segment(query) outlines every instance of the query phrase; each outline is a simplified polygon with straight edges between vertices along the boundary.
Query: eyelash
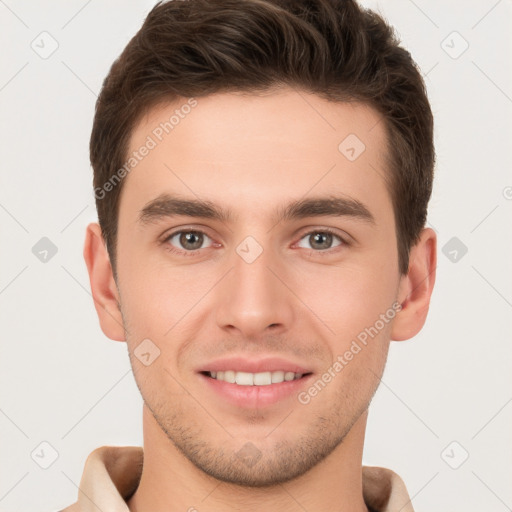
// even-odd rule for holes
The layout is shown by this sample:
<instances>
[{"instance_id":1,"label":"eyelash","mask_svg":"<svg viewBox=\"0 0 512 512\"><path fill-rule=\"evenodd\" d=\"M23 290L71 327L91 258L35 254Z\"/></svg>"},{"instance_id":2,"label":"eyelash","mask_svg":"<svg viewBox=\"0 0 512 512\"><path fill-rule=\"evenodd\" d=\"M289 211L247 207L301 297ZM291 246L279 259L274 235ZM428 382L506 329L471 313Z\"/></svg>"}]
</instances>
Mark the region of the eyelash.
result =
<instances>
[{"instance_id":1,"label":"eyelash","mask_svg":"<svg viewBox=\"0 0 512 512\"><path fill-rule=\"evenodd\" d=\"M198 249L190 251L180 250L169 244L169 242L175 235L185 233L195 233L204 235L211 239L206 232L198 229L182 229L173 232L164 238L161 243L164 245L166 250L174 254L192 257L197 256L202 249ZM332 255L334 249L334 252L341 247L345 246L347 247L351 245L347 240L347 239L341 236L334 230L330 228L324 228L320 229L315 229L305 233L300 237L299 241L310 235L320 233L324 234L326 233L332 235L340 240L341 244L337 246L328 249L322 250L309 249L310 253L314 253L323 256L328 255Z\"/></svg>"}]
</instances>

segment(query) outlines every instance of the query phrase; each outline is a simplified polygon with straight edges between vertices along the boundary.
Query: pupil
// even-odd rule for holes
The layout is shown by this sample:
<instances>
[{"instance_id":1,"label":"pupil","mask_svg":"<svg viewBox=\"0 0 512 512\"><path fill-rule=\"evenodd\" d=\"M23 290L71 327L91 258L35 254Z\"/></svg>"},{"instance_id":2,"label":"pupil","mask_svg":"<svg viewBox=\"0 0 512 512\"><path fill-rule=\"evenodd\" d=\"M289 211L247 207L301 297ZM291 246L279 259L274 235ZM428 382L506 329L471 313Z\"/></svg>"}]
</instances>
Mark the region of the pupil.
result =
<instances>
[{"instance_id":1,"label":"pupil","mask_svg":"<svg viewBox=\"0 0 512 512\"><path fill-rule=\"evenodd\" d=\"M180 237L180 242L183 247L193 250L200 248L202 244L202 236L200 233L192 232L183 233Z\"/></svg>"},{"instance_id":2,"label":"pupil","mask_svg":"<svg viewBox=\"0 0 512 512\"><path fill-rule=\"evenodd\" d=\"M323 249L328 249L332 241L332 235L329 233L316 233L316 234L312 236L313 240L312 246L316 248ZM324 242L324 243L323 247L322 245L322 238ZM325 243L327 243L327 246L325 246Z\"/></svg>"}]
</instances>

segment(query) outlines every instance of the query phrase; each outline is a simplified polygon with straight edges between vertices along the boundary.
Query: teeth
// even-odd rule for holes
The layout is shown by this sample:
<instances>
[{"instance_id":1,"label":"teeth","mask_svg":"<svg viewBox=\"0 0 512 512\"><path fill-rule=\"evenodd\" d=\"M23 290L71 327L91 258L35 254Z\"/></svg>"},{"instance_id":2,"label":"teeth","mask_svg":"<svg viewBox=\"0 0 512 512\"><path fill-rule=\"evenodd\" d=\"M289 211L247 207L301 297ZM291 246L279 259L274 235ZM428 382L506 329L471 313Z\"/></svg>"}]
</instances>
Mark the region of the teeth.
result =
<instances>
[{"instance_id":1,"label":"teeth","mask_svg":"<svg viewBox=\"0 0 512 512\"><path fill-rule=\"evenodd\" d=\"M235 372L233 371L225 371L224 374L224 381L231 383L235 383Z\"/></svg>"},{"instance_id":2,"label":"teeth","mask_svg":"<svg viewBox=\"0 0 512 512\"><path fill-rule=\"evenodd\" d=\"M263 373L258 373L254 374L253 380L254 385L268 385L272 384L272 379L271 372L261 372Z\"/></svg>"},{"instance_id":3,"label":"teeth","mask_svg":"<svg viewBox=\"0 0 512 512\"><path fill-rule=\"evenodd\" d=\"M279 371L269 372L252 373L239 371L228 370L224 371L210 372L210 376L215 379L246 386L262 386L299 379L304 375L299 373Z\"/></svg>"},{"instance_id":4,"label":"teeth","mask_svg":"<svg viewBox=\"0 0 512 512\"><path fill-rule=\"evenodd\" d=\"M284 376L285 372L283 371L276 371L271 373L271 379L272 383L280 383L284 381Z\"/></svg>"},{"instance_id":5,"label":"teeth","mask_svg":"<svg viewBox=\"0 0 512 512\"><path fill-rule=\"evenodd\" d=\"M246 372L236 372L235 378L236 384L241 385L248 385L252 386L254 383L254 374Z\"/></svg>"}]
</instances>

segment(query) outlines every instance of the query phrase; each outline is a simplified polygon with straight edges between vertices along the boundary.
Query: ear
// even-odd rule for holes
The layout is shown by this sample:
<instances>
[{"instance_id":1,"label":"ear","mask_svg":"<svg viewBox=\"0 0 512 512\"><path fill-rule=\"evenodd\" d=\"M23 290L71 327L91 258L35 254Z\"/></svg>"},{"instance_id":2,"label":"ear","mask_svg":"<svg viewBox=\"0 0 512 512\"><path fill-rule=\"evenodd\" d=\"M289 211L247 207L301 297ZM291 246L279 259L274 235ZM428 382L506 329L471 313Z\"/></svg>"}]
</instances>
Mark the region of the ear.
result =
<instances>
[{"instance_id":1,"label":"ear","mask_svg":"<svg viewBox=\"0 0 512 512\"><path fill-rule=\"evenodd\" d=\"M90 284L95 307L99 318L101 328L105 335L109 338L116 341L125 341L125 332L121 313L119 305L120 303L119 296L106 246L102 235L100 226L96 223L92 223L87 226L83 254L89 274Z\"/></svg>"},{"instance_id":2,"label":"ear","mask_svg":"<svg viewBox=\"0 0 512 512\"><path fill-rule=\"evenodd\" d=\"M430 228L424 228L421 232L419 241L410 251L408 274L401 276L397 300L403 306L394 319L391 335L392 340L400 341L410 339L420 331L425 322L435 281L437 262L437 238L435 232Z\"/></svg>"}]
</instances>

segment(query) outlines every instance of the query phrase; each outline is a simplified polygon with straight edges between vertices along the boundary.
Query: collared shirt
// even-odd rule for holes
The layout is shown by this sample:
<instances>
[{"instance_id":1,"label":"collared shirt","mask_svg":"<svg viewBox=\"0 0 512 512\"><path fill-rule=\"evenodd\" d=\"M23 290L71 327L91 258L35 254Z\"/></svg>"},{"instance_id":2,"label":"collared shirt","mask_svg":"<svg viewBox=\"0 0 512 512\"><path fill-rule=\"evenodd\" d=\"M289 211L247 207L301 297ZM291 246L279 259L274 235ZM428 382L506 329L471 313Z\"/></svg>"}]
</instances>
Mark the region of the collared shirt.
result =
<instances>
[{"instance_id":1,"label":"collared shirt","mask_svg":"<svg viewBox=\"0 0 512 512\"><path fill-rule=\"evenodd\" d=\"M143 448L134 446L102 446L91 452L86 461L80 484L77 502L64 509L60 512L96 512L100 510L107 512L130 512L126 502L133 494L137 488L142 474L143 460ZM363 497L366 505L371 512L414 512L404 483L398 475L389 469L373 466L362 466Z\"/></svg>"}]
</instances>

